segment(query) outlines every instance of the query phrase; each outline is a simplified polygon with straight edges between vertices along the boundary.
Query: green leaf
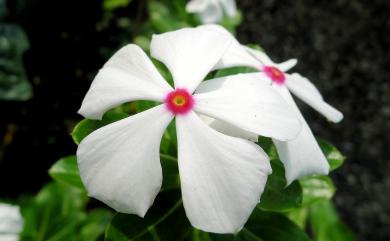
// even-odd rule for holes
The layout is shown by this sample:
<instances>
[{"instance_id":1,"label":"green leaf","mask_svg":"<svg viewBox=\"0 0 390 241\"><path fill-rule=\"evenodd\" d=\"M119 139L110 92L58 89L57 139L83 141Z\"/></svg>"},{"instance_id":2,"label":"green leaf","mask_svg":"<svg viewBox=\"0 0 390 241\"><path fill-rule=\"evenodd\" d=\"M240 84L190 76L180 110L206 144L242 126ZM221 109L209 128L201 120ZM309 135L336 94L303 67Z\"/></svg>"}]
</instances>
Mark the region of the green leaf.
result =
<instances>
[{"instance_id":1,"label":"green leaf","mask_svg":"<svg viewBox=\"0 0 390 241\"><path fill-rule=\"evenodd\" d=\"M315 176L311 177L308 177L304 178L299 181L302 187L303 191L303 205L306 206L311 204L319 200L330 200L333 196L335 193L336 189L330 177L326 176Z\"/></svg>"},{"instance_id":2,"label":"green leaf","mask_svg":"<svg viewBox=\"0 0 390 241\"><path fill-rule=\"evenodd\" d=\"M271 138L259 136L258 140L258 144L267 154L271 160L278 159L279 159L276 147L275 146L273 143Z\"/></svg>"},{"instance_id":3,"label":"green leaf","mask_svg":"<svg viewBox=\"0 0 390 241\"><path fill-rule=\"evenodd\" d=\"M154 59L152 59L152 61L155 66L158 70L159 72L168 83L169 84L172 86L174 86L174 83L173 78L170 72L166 66L161 62Z\"/></svg>"},{"instance_id":4,"label":"green leaf","mask_svg":"<svg viewBox=\"0 0 390 241\"><path fill-rule=\"evenodd\" d=\"M135 241L182 241L191 229L191 227L186 217L185 212L180 197L180 192L171 192L163 192L158 195L153 205L144 218L133 215L120 214L116 214L110 225L108 227L106 231L106 241L126 241L130 240Z\"/></svg>"},{"instance_id":5,"label":"green leaf","mask_svg":"<svg viewBox=\"0 0 390 241\"><path fill-rule=\"evenodd\" d=\"M283 164L278 160L271 160L272 174L268 178L266 186L261 198L259 206L261 209L269 211L287 211L296 208L300 207L302 202L302 189L298 181L295 181L288 186L285 178L285 174Z\"/></svg>"},{"instance_id":6,"label":"green leaf","mask_svg":"<svg viewBox=\"0 0 390 241\"><path fill-rule=\"evenodd\" d=\"M103 116L102 120L93 120L85 119L80 122L75 126L71 135L75 143L78 144L87 136L94 131L106 125L122 119L128 117L129 115L125 113L116 111L117 110L112 110L114 111L109 111Z\"/></svg>"},{"instance_id":7,"label":"green leaf","mask_svg":"<svg viewBox=\"0 0 390 241\"><path fill-rule=\"evenodd\" d=\"M212 241L212 240L209 234L207 233L194 228L192 231L191 241Z\"/></svg>"},{"instance_id":8,"label":"green leaf","mask_svg":"<svg viewBox=\"0 0 390 241\"><path fill-rule=\"evenodd\" d=\"M337 214L336 210L331 202L327 200L323 200L313 204L310 209L310 219L311 229L314 235L316 241L356 241L357 239L353 232L345 225L341 222Z\"/></svg>"},{"instance_id":9,"label":"green leaf","mask_svg":"<svg viewBox=\"0 0 390 241\"><path fill-rule=\"evenodd\" d=\"M234 34L235 34L235 31L236 27L240 25L243 19L242 13L239 11L237 11L237 14L233 17L225 16L221 22L220 24L226 28L227 29Z\"/></svg>"},{"instance_id":10,"label":"green leaf","mask_svg":"<svg viewBox=\"0 0 390 241\"><path fill-rule=\"evenodd\" d=\"M18 25L10 24L0 23L0 99L9 100L22 101L31 98L32 94L32 88L27 78L23 64L22 55L29 47L29 43L26 35L22 29Z\"/></svg>"},{"instance_id":11,"label":"green leaf","mask_svg":"<svg viewBox=\"0 0 390 241\"><path fill-rule=\"evenodd\" d=\"M108 226L111 221L113 217L113 213L110 211L106 209L98 209L91 211L85 221L81 224L80 237L80 241L97 241L101 237L104 235L106 227Z\"/></svg>"},{"instance_id":12,"label":"green leaf","mask_svg":"<svg viewBox=\"0 0 390 241\"><path fill-rule=\"evenodd\" d=\"M111 11L121 7L125 7L129 5L129 3L133 0L104 0L103 3L103 8L107 11Z\"/></svg>"},{"instance_id":13,"label":"green leaf","mask_svg":"<svg viewBox=\"0 0 390 241\"><path fill-rule=\"evenodd\" d=\"M142 112L146 110L150 109L160 104L162 104L157 102L151 101L134 101L137 113Z\"/></svg>"},{"instance_id":14,"label":"green leaf","mask_svg":"<svg viewBox=\"0 0 390 241\"><path fill-rule=\"evenodd\" d=\"M212 241L309 241L311 240L303 230L285 216L281 214L277 213L269 212L265 212L258 209L255 209L247 223L243 229L237 235L225 234L227 235L209 234Z\"/></svg>"},{"instance_id":15,"label":"green leaf","mask_svg":"<svg viewBox=\"0 0 390 241\"><path fill-rule=\"evenodd\" d=\"M253 68L249 67L231 67L233 68L229 68L221 69L215 72L214 78L218 78L227 76L232 75L240 74L245 73L250 73L259 72L259 71Z\"/></svg>"},{"instance_id":16,"label":"green leaf","mask_svg":"<svg viewBox=\"0 0 390 241\"><path fill-rule=\"evenodd\" d=\"M67 157L62 158L55 163L49 170L49 175L55 180L59 182L63 183L82 189L84 189L79 173L76 156L72 155Z\"/></svg>"},{"instance_id":17,"label":"green leaf","mask_svg":"<svg viewBox=\"0 0 390 241\"><path fill-rule=\"evenodd\" d=\"M24 227L21 236L21 240L52 241L66 241L77 234L77 227L85 218L85 213L82 212L85 206L87 199L85 192L75 188L57 183L51 183L44 187L33 200L22 205L21 210L24 220Z\"/></svg>"},{"instance_id":18,"label":"green leaf","mask_svg":"<svg viewBox=\"0 0 390 241\"><path fill-rule=\"evenodd\" d=\"M141 36L136 36L133 41L136 44L141 47L144 51L148 51L149 53L150 49L150 42L151 42L150 38L146 37L147 36L143 36L139 35Z\"/></svg>"},{"instance_id":19,"label":"green leaf","mask_svg":"<svg viewBox=\"0 0 390 241\"><path fill-rule=\"evenodd\" d=\"M324 140L320 139L317 139L318 142L327 159L330 165L331 170L334 170L338 168L343 164L346 157L342 155L340 151L335 147L328 142Z\"/></svg>"},{"instance_id":20,"label":"green leaf","mask_svg":"<svg viewBox=\"0 0 390 241\"><path fill-rule=\"evenodd\" d=\"M160 158L162 165L163 175L163 179L162 190L164 191L174 189L179 189L180 187L180 180L178 167L177 158L166 154L160 154Z\"/></svg>"},{"instance_id":21,"label":"green leaf","mask_svg":"<svg viewBox=\"0 0 390 241\"><path fill-rule=\"evenodd\" d=\"M184 21L180 17L171 5L166 3L165 4L159 1L151 0L147 2L148 4L149 15L152 27L159 33L162 33L179 29L185 27L189 27L189 24Z\"/></svg>"},{"instance_id":22,"label":"green leaf","mask_svg":"<svg viewBox=\"0 0 390 241\"><path fill-rule=\"evenodd\" d=\"M287 214L288 218L294 222L296 224L302 229L305 230L307 221L307 219L309 212L308 208L304 208L301 208L293 210Z\"/></svg>"},{"instance_id":23,"label":"green leaf","mask_svg":"<svg viewBox=\"0 0 390 241\"><path fill-rule=\"evenodd\" d=\"M177 150L177 144L176 129L175 120L173 120L168 126L164 133L161 144L160 148L160 152L164 154L166 154L176 156Z\"/></svg>"}]
</instances>

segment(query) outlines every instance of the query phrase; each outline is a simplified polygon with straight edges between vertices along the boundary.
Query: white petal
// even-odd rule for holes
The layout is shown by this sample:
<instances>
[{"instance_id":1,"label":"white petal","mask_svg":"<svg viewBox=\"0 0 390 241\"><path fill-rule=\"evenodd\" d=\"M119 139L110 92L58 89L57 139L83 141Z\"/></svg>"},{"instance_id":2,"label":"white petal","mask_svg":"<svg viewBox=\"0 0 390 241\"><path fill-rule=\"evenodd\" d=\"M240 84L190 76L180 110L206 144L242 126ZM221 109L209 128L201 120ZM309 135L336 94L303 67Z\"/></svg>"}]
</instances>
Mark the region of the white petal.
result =
<instances>
[{"instance_id":1,"label":"white petal","mask_svg":"<svg viewBox=\"0 0 390 241\"><path fill-rule=\"evenodd\" d=\"M252 56L237 40L228 30L219 25L213 25L204 25L203 27L217 32L225 35L232 40L231 44L224 54L222 58L214 68L214 69L218 69L234 67L243 66L247 66L258 69L262 68L262 63Z\"/></svg>"},{"instance_id":2,"label":"white petal","mask_svg":"<svg viewBox=\"0 0 390 241\"><path fill-rule=\"evenodd\" d=\"M262 65L273 66L277 67L279 69L284 72L286 72L292 68L297 64L297 59L290 59L284 62L280 63L274 63L265 52L254 49L247 47L246 46L246 50L249 52L259 60L262 64Z\"/></svg>"},{"instance_id":3,"label":"white petal","mask_svg":"<svg viewBox=\"0 0 390 241\"><path fill-rule=\"evenodd\" d=\"M17 241L21 240L19 238L19 234L1 234L0 232L0 241Z\"/></svg>"},{"instance_id":4,"label":"white petal","mask_svg":"<svg viewBox=\"0 0 390 241\"><path fill-rule=\"evenodd\" d=\"M297 73L294 73L290 75L287 75L288 79L288 84L291 84L292 87L295 87L300 89L305 92L307 96L310 96L310 98L315 98L321 100L323 100L323 98L321 94L317 88L316 88L312 82L311 82L306 78Z\"/></svg>"},{"instance_id":5,"label":"white petal","mask_svg":"<svg viewBox=\"0 0 390 241\"><path fill-rule=\"evenodd\" d=\"M151 55L166 65L172 74L176 88L186 88L191 94L220 59L230 44L232 40L223 35L201 27L197 28L188 28L153 36L151 44Z\"/></svg>"},{"instance_id":6,"label":"white petal","mask_svg":"<svg viewBox=\"0 0 390 241\"><path fill-rule=\"evenodd\" d=\"M21 232L23 225L23 219L21 215L19 207L17 206L6 204L0 203L0 234L4 233L12 234L16 234L20 232Z\"/></svg>"},{"instance_id":7,"label":"white petal","mask_svg":"<svg viewBox=\"0 0 390 241\"><path fill-rule=\"evenodd\" d=\"M200 16L201 22L206 24L211 23L215 23L220 22L223 18L223 12L222 7L218 4L217 0L211 0L207 6L203 11L199 12Z\"/></svg>"},{"instance_id":8,"label":"white petal","mask_svg":"<svg viewBox=\"0 0 390 241\"><path fill-rule=\"evenodd\" d=\"M77 155L81 178L90 196L95 198L105 203L119 212L135 214L140 216L144 216L147 210L152 204L161 187L162 181L162 172L159 157L159 150L161 138L165 129L173 117L165 108L165 106L161 105L106 126L94 132L85 138L80 144L77 151Z\"/></svg>"},{"instance_id":9,"label":"white petal","mask_svg":"<svg viewBox=\"0 0 390 241\"><path fill-rule=\"evenodd\" d=\"M205 10L210 1L207 0L192 0L188 2L186 6L186 11L190 13L198 13Z\"/></svg>"},{"instance_id":10,"label":"white petal","mask_svg":"<svg viewBox=\"0 0 390 241\"><path fill-rule=\"evenodd\" d=\"M262 51L256 50L249 47L245 47L248 52L252 55L259 61L264 65L271 66L275 66L276 64Z\"/></svg>"},{"instance_id":11,"label":"white petal","mask_svg":"<svg viewBox=\"0 0 390 241\"><path fill-rule=\"evenodd\" d=\"M124 47L114 54L99 72L95 78L87 94L84 99L81 107L78 113L87 118L94 119L101 119L103 114L108 110L126 102L137 100L149 100L162 101L167 93L172 89L162 77L145 53L136 45L131 44Z\"/></svg>"},{"instance_id":12,"label":"white petal","mask_svg":"<svg viewBox=\"0 0 390 241\"><path fill-rule=\"evenodd\" d=\"M274 85L274 87L284 98L295 111L299 117L302 123L302 129L296 139L285 142L274 140L279 156L285 167L286 172L285 173L288 184L295 180L308 175L317 174L327 175L329 172L329 165L327 160L317 142L310 128L298 108L286 87Z\"/></svg>"},{"instance_id":13,"label":"white petal","mask_svg":"<svg viewBox=\"0 0 390 241\"><path fill-rule=\"evenodd\" d=\"M208 125L214 129L224 134L231 136L249 140L255 142L259 141L258 140L258 135L255 134L241 129L234 126L226 122L212 118L208 116L202 115L200 115L200 118Z\"/></svg>"},{"instance_id":14,"label":"white petal","mask_svg":"<svg viewBox=\"0 0 390 241\"><path fill-rule=\"evenodd\" d=\"M237 12L237 8L235 0L220 0L220 2L224 8L224 9L226 13L229 17L233 17L236 16Z\"/></svg>"},{"instance_id":15,"label":"white petal","mask_svg":"<svg viewBox=\"0 0 390 241\"><path fill-rule=\"evenodd\" d=\"M223 15L222 8L218 2L218 0L191 0L186 6L186 8L187 12L194 13L198 13L201 19L202 23L214 23L218 22L223 19Z\"/></svg>"},{"instance_id":16,"label":"white petal","mask_svg":"<svg viewBox=\"0 0 390 241\"><path fill-rule=\"evenodd\" d=\"M271 172L268 156L257 145L249 141L224 135L212 129L200 120L194 112L190 112L187 116L178 116L176 120L178 144L179 167L183 201L187 216L194 227L208 232L219 233L236 233L241 229L249 217L253 209L259 201L268 177Z\"/></svg>"},{"instance_id":17,"label":"white petal","mask_svg":"<svg viewBox=\"0 0 390 241\"><path fill-rule=\"evenodd\" d=\"M301 128L301 124L296 115L296 114L277 92L268 83L269 79L260 73L242 74L204 81L198 89L202 92L206 88L209 92L198 93L194 95L195 101L195 111L226 122L236 127L255 134L275 138L279 140L286 140L295 139Z\"/></svg>"},{"instance_id":18,"label":"white petal","mask_svg":"<svg viewBox=\"0 0 390 241\"><path fill-rule=\"evenodd\" d=\"M295 66L296 66L297 62L298 62L297 59L290 59L286 61L281 63L276 64L275 66L279 69L284 72L286 72Z\"/></svg>"},{"instance_id":19,"label":"white petal","mask_svg":"<svg viewBox=\"0 0 390 241\"><path fill-rule=\"evenodd\" d=\"M328 120L336 123L341 121L343 118L343 114L339 111L325 102L317 89L308 79L303 77L298 74L294 74L290 76L289 75L286 84L290 91L298 97L303 101L319 112L327 118Z\"/></svg>"}]
</instances>

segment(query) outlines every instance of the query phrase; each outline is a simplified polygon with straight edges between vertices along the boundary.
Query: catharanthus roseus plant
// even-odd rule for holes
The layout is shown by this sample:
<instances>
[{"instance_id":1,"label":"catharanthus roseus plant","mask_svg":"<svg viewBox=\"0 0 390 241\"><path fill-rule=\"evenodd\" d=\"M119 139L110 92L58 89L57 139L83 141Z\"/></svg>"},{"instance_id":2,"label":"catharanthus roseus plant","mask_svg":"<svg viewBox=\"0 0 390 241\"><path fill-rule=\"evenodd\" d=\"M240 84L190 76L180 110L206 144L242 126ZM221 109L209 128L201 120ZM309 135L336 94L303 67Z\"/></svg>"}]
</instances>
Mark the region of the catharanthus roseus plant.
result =
<instances>
[{"instance_id":1,"label":"catharanthus roseus plant","mask_svg":"<svg viewBox=\"0 0 390 241\"><path fill-rule=\"evenodd\" d=\"M243 74L208 80L201 83L227 50L232 42L229 37L202 27L192 29L189 28L154 36L151 43L151 55L165 64L173 76L175 87L173 88L165 81L142 50L135 45L128 45L117 52L99 72L85 98L79 112L87 118L98 119L109 109L126 102L137 100L154 100L162 104L97 130L85 138L78 147L77 155L81 176L89 195L98 199L120 212L144 216L160 190L163 178L159 158L159 150L160 140L168 124L175 118L178 143L178 161L183 202L188 217L193 226L206 231L217 233L230 233L237 232L242 228L259 201L271 169L268 157L259 146L250 141L220 133L209 126L202 120L202 115L228 123L239 130L273 138L283 141L294 139L300 130L301 125L295 113L272 87L264 81L259 81L251 74Z\"/></svg>"},{"instance_id":2,"label":"catharanthus roseus plant","mask_svg":"<svg viewBox=\"0 0 390 241\"><path fill-rule=\"evenodd\" d=\"M232 39L232 43L222 58L216 66L216 69L240 66L246 66L251 67L259 71L258 76L259 81L265 81L274 87L274 89L278 92L297 114L303 126L301 131L295 139L287 142L282 142L278 140L274 140L280 159L284 163L286 171L286 178L289 183L299 178L312 174L328 174L329 170L329 164L304 118L300 112L291 95L290 91L322 114L333 122L339 122L343 118L343 114L325 102L316 87L307 79L296 73L291 74L285 73L296 65L297 61L293 59L277 64L272 61L265 53L242 45L226 30L222 27L217 25L207 25L207 28L228 36Z\"/></svg>"},{"instance_id":3,"label":"catharanthus roseus plant","mask_svg":"<svg viewBox=\"0 0 390 241\"><path fill-rule=\"evenodd\" d=\"M102 38L107 31L110 39L102 46L95 45L99 59L108 59L107 53L114 53L101 69L91 62L94 69L84 69L81 63L76 72L78 77L95 77L78 111L85 119L74 126L71 136L78 146L77 153L59 159L48 171L53 180L42 188L34 197L22 197L19 201L21 212L14 206L0 207L0 239L52 241L143 241L147 240L170 241L229 241L236 240L287 241L325 241L332 240L355 241L353 236L340 221L331 200L337 190L328 173L341 166L345 158L333 145L321 139L316 139L293 99L291 93L304 101L333 122L340 122L344 115L327 103L317 89L309 80L297 73L288 73L298 62L294 59L275 64L263 51L241 45L232 34L242 18L234 0L153 0L145 1L117 0L103 0L104 15L95 25ZM196 27L200 23L220 23L224 27L209 24ZM76 121L71 118L65 122L70 125ZM103 204L87 197L99 199Z\"/></svg>"}]
</instances>

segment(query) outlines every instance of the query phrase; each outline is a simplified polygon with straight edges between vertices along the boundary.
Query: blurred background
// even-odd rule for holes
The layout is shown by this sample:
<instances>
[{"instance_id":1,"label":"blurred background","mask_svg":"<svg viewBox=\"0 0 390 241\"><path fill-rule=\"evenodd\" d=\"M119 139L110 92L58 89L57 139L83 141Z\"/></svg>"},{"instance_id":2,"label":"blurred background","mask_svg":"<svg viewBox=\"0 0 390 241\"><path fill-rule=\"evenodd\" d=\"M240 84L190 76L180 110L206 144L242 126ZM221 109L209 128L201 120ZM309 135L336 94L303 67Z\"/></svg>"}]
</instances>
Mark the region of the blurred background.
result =
<instances>
[{"instance_id":1,"label":"blurred background","mask_svg":"<svg viewBox=\"0 0 390 241\"><path fill-rule=\"evenodd\" d=\"M346 117L341 124L332 124L303 104L299 103L316 135L332 142L348 158L343 167L332 174L338 189L335 199L336 206L346 224L352 228L363 241L390 241L390 156L388 144L390 140L390 2L385 0L306 0L286 1L264 0L238 0L238 6L244 17L237 33L238 39L243 43L259 43L276 62L298 57L299 62L295 70L307 77L315 83L329 103L342 111ZM0 198L16 198L26 194L36 193L50 179L46 171L58 158L76 153L76 146L69 135L74 125L82 118L76 113L95 74L111 54L121 46L132 41L144 27L143 22L148 18L145 0L126 1L46 0L0 0Z\"/></svg>"}]
</instances>

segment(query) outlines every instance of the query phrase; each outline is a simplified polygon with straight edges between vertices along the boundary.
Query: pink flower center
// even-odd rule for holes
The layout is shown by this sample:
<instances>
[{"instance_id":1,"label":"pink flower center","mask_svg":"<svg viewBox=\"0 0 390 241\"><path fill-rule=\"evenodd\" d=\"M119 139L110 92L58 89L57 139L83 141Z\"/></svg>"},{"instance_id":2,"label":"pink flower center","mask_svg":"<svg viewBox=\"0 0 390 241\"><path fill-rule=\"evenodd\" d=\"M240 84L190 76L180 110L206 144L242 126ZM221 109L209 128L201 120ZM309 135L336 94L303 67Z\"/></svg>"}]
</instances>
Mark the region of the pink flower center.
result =
<instances>
[{"instance_id":1,"label":"pink flower center","mask_svg":"<svg viewBox=\"0 0 390 241\"><path fill-rule=\"evenodd\" d=\"M167 94L165 98L164 102L168 110L174 114L185 114L189 112L193 107L195 103L193 96L185 89L179 88Z\"/></svg>"},{"instance_id":2,"label":"pink flower center","mask_svg":"<svg viewBox=\"0 0 390 241\"><path fill-rule=\"evenodd\" d=\"M284 84L284 83L286 79L284 72L283 72L279 69L275 67L271 66L264 66L263 69L264 73L275 83L280 85Z\"/></svg>"}]
</instances>

